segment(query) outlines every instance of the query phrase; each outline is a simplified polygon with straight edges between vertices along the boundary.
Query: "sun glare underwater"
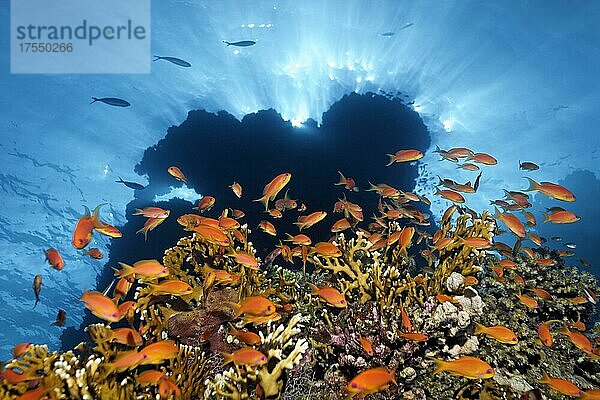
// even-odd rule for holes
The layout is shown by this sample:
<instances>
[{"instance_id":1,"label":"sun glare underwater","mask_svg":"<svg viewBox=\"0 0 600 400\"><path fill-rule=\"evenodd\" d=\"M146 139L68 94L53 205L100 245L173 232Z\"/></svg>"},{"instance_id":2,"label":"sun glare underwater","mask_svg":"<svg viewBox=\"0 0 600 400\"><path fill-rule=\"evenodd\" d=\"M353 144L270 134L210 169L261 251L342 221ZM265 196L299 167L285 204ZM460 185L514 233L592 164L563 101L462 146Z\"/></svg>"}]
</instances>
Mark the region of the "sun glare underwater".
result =
<instances>
[{"instance_id":1,"label":"sun glare underwater","mask_svg":"<svg viewBox=\"0 0 600 400\"><path fill-rule=\"evenodd\" d=\"M1 189L0 359L2 363L0 398L183 398L341 399L354 396L376 399L600 399L599 245L600 149L600 4L596 2L530 1L155 1L151 1L151 71L146 74L11 74L10 41L0 41ZM0 7L3 36L9 38L11 7L4 1ZM123 54L103 61L118 65L129 55Z\"/></svg>"}]
</instances>

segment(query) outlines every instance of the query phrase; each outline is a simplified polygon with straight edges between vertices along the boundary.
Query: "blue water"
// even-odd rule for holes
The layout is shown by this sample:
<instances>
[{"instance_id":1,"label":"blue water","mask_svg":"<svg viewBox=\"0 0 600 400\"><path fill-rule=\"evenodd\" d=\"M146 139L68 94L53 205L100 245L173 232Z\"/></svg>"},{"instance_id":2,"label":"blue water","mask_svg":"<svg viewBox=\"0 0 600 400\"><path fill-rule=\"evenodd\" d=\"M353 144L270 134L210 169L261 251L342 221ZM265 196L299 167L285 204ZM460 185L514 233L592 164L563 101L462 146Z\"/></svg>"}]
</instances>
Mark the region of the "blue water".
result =
<instances>
[{"instance_id":1,"label":"blue water","mask_svg":"<svg viewBox=\"0 0 600 400\"><path fill-rule=\"evenodd\" d=\"M324 2L152 1L152 53L183 57L193 68L179 68L167 62L153 63L150 75L10 75L8 40L0 40L0 163L0 232L0 298L0 359L6 359L13 344L24 341L48 343L53 350L59 348L62 329L50 326L59 307L67 311L66 328L78 328L85 314L78 300L83 291L96 286L97 273L105 263L84 257L69 244L73 228L84 207L105 203L103 218L116 226L126 223L126 208L134 192L114 183L118 176L146 184L148 177L136 175L134 168L143 158L145 150L163 138L170 126L182 124L190 110L226 111L238 119L262 109L273 109L294 126L297 136L311 133L302 123L310 117L320 124L324 112L347 93L402 91L428 128L432 146L419 164L421 175L415 190L431 198L437 174L465 183L473 174L437 160L436 147L465 146L495 155L500 164L485 170L477 196L469 197L469 207L480 210L489 206L489 199L502 197L502 189L524 189L527 185L517 167L519 160L535 161L543 168L528 175L569 186L579 199L573 209L582 217L581 224L566 227L544 226L539 232L547 236L564 234L566 241L578 241L577 256L566 261L576 266L578 256L591 261L598 275L600 255L594 240L597 236L600 137L596 131L600 123L600 31L600 8L596 2L488 2L340 1ZM52 246L60 249L67 264L63 271L54 271L44 261L43 251ZM89 103L90 96L124 97L133 105L125 110ZM201 191L165 186L162 199L167 200L176 193L193 201ZM39 272L44 280L40 304L33 310L31 282ZM0 7L1 37L8 38L10 11L6 1ZM255 39L258 45L247 48L225 47L220 40ZM95 234L93 245L108 253L110 240ZM436 199L430 210L438 217L448 203ZM369 131L355 139L369 141ZM394 30L394 37L380 36Z\"/></svg>"}]
</instances>

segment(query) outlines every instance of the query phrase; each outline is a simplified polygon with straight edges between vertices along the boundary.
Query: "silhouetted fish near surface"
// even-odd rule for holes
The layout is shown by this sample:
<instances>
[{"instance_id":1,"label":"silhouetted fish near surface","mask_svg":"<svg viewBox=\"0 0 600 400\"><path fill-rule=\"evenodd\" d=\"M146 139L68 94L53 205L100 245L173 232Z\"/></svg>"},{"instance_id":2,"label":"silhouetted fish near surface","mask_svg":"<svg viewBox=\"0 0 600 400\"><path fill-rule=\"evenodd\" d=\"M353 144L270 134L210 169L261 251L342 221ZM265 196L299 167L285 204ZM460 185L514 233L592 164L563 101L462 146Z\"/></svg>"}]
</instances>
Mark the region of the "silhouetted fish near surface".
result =
<instances>
[{"instance_id":1,"label":"silhouetted fish near surface","mask_svg":"<svg viewBox=\"0 0 600 400\"><path fill-rule=\"evenodd\" d=\"M60 309L59 310L57 314L56 321L51 325L55 326L59 326L59 327L63 326L66 320L66 313L64 310Z\"/></svg>"},{"instance_id":2,"label":"silhouetted fish near surface","mask_svg":"<svg viewBox=\"0 0 600 400\"><path fill-rule=\"evenodd\" d=\"M385 33L381 33L381 36L387 37L391 37L395 35L395 32L383 32Z\"/></svg>"},{"instance_id":3,"label":"silhouetted fish near surface","mask_svg":"<svg viewBox=\"0 0 600 400\"><path fill-rule=\"evenodd\" d=\"M184 60L174 57L162 56L158 56L154 55L155 59L153 61L161 60L165 60L182 67L191 67L190 63Z\"/></svg>"},{"instance_id":4,"label":"silhouetted fish near surface","mask_svg":"<svg viewBox=\"0 0 600 400\"><path fill-rule=\"evenodd\" d=\"M222 42L227 44L227 46L247 47L252 46L256 44L256 41L246 40L242 41L230 42L223 40L224 41Z\"/></svg>"},{"instance_id":5,"label":"silhouetted fish near surface","mask_svg":"<svg viewBox=\"0 0 600 400\"><path fill-rule=\"evenodd\" d=\"M41 291L42 281L42 276L40 275L35 275L34 280L32 287L34 291L35 297L35 303L33 308L35 308L37 305L39 301L39 295Z\"/></svg>"},{"instance_id":6,"label":"silhouetted fish near surface","mask_svg":"<svg viewBox=\"0 0 600 400\"><path fill-rule=\"evenodd\" d=\"M118 178L120 179L114 182L125 184L124 185L132 189L136 190L140 190L145 188L145 186L135 182L125 181L120 177Z\"/></svg>"},{"instance_id":7,"label":"silhouetted fish near surface","mask_svg":"<svg viewBox=\"0 0 600 400\"><path fill-rule=\"evenodd\" d=\"M109 105L120 107L127 107L131 105L128 101L118 98L107 97L105 98L100 98L92 97L93 101L89 104L92 104L99 101Z\"/></svg>"}]
</instances>

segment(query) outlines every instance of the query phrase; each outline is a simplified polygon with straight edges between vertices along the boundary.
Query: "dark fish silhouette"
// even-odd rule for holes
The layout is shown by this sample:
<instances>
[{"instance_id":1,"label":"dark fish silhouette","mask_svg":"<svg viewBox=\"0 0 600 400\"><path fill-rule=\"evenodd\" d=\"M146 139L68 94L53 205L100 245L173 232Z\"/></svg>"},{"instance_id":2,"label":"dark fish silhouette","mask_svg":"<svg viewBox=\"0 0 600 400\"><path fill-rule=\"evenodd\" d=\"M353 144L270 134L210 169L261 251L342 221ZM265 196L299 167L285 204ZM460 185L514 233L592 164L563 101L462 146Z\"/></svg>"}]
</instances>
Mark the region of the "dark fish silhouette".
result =
<instances>
[{"instance_id":1,"label":"dark fish silhouette","mask_svg":"<svg viewBox=\"0 0 600 400\"><path fill-rule=\"evenodd\" d=\"M479 186L481 175L482 177L482 173L479 173L479 174L476 179L473 187L475 192L476 192Z\"/></svg>"},{"instance_id":2,"label":"dark fish silhouette","mask_svg":"<svg viewBox=\"0 0 600 400\"><path fill-rule=\"evenodd\" d=\"M154 55L155 59L153 61L161 60L165 60L182 67L191 67L190 63L184 60L174 57L168 57L158 56Z\"/></svg>"},{"instance_id":3,"label":"dark fish silhouette","mask_svg":"<svg viewBox=\"0 0 600 400\"><path fill-rule=\"evenodd\" d=\"M538 170L539 168L540 167L536 164L531 162L520 162L519 160L519 168L525 170L533 171L534 170Z\"/></svg>"},{"instance_id":4,"label":"dark fish silhouette","mask_svg":"<svg viewBox=\"0 0 600 400\"><path fill-rule=\"evenodd\" d=\"M136 190L140 190L145 188L145 186L135 182L125 181L120 177L118 178L120 179L114 182L125 184L124 185L132 189Z\"/></svg>"},{"instance_id":5,"label":"dark fish silhouette","mask_svg":"<svg viewBox=\"0 0 600 400\"><path fill-rule=\"evenodd\" d=\"M34 280L32 287L33 288L36 300L35 299L34 309L36 307L39 301L39 295L41 291L42 281L42 276L40 275L35 275Z\"/></svg>"},{"instance_id":6,"label":"dark fish silhouette","mask_svg":"<svg viewBox=\"0 0 600 400\"><path fill-rule=\"evenodd\" d=\"M128 101L122 99L109 97L104 98L100 98L92 97L93 101L89 104L92 104L98 101L110 105L120 107L127 107L131 105Z\"/></svg>"},{"instance_id":7,"label":"dark fish silhouette","mask_svg":"<svg viewBox=\"0 0 600 400\"><path fill-rule=\"evenodd\" d=\"M230 42L223 40L223 43L226 43L228 47L229 46L245 47L252 46L256 44L256 41L247 40L234 42Z\"/></svg>"},{"instance_id":8,"label":"dark fish silhouette","mask_svg":"<svg viewBox=\"0 0 600 400\"><path fill-rule=\"evenodd\" d=\"M394 36L395 34L395 32L385 32L381 34L381 36L388 37Z\"/></svg>"},{"instance_id":9,"label":"dark fish silhouette","mask_svg":"<svg viewBox=\"0 0 600 400\"><path fill-rule=\"evenodd\" d=\"M65 311L61 309L60 308L57 314L56 321L51 325L55 326L59 326L59 327L63 326L66 320L66 311Z\"/></svg>"}]
</instances>

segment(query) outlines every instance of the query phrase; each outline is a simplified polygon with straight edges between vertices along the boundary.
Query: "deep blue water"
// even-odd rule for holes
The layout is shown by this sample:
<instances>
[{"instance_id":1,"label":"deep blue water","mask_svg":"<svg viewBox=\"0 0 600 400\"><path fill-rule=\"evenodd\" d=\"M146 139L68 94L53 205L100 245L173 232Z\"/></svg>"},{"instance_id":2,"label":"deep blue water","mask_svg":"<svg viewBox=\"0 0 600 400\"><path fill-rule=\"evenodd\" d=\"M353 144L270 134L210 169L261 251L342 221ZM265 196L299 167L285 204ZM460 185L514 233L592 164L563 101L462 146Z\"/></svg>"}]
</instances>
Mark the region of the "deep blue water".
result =
<instances>
[{"instance_id":1,"label":"deep blue water","mask_svg":"<svg viewBox=\"0 0 600 400\"><path fill-rule=\"evenodd\" d=\"M85 289L105 286L107 278L97 273L121 262L157 256L181 234L174 217L205 193L217 197L217 209L228 206L252 207L236 200L226 186L239 179L254 199L270 176L288 169L294 174L290 194L327 209L341 192L333 187L339 169L354 177L362 190L372 183L385 182L423 194L434 200L429 212L437 218L448 204L432 196L438 175L465 182L475 175L439 158L433 149L464 146L496 156L499 165L484 169L479 191L468 198L468 206L479 211L489 207L489 200L501 197L504 189L525 189L525 174L537 180L557 182L569 187L579 199L568 207L582 218L571 226L540 225L537 232L543 236L563 236L563 242L549 242L555 249L576 241L576 255L565 262L577 266L579 256L589 260L599 276L600 258L597 242L599 166L600 47L600 6L594 2L369 2L235 2L152 1L152 53L179 56L193 65L186 69L167 63L154 63L149 75L10 75L8 40L0 40L0 159L1 163L0 254L2 258L0 280L0 359L6 359L13 344L24 341L48 343L54 350L73 341L86 313L77 300ZM104 202L103 219L122 228L125 238L111 240L95 234L93 245L106 253L104 261L92 261L70 246L72 230L85 205L92 207ZM130 215L136 206L157 202L173 210L173 216L146 241L135 233L141 222ZM415 146L427 153L417 164L385 168L386 153ZM44 261L44 249L57 247L67 262L63 271L52 270ZM89 102L91 96L125 97L133 106L121 109ZM163 172L173 163L188 169L189 185L179 184ZM40 304L33 310L32 279L39 272L44 280ZM541 223L543 209L559 203L533 194L534 213ZM136 192L114 182L119 176L149 185L147 192ZM252 38L259 42L250 48L225 47L221 40ZM8 37L10 10L6 1L0 7L2 38ZM527 174L517 169L519 160L537 162L542 169ZM65 328L50 326L59 308L68 311ZM369 196L361 190L354 198L368 208ZM259 250L265 254L272 244L266 238ZM395 36L380 36L392 30Z\"/></svg>"}]
</instances>

